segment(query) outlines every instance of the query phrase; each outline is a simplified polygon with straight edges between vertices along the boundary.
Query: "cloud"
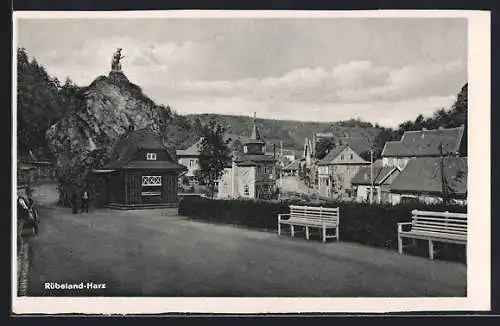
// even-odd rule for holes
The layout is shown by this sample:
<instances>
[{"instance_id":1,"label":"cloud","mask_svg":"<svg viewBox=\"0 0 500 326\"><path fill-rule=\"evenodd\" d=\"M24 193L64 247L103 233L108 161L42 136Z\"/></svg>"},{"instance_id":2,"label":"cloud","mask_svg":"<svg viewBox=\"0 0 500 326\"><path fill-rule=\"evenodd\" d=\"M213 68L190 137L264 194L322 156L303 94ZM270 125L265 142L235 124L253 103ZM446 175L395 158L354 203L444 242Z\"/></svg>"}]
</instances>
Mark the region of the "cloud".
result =
<instances>
[{"instance_id":1,"label":"cloud","mask_svg":"<svg viewBox=\"0 0 500 326\"><path fill-rule=\"evenodd\" d=\"M360 103L374 101L399 101L414 98L448 96L457 93L462 84L466 82L467 78L466 66L460 59L452 62L443 64L424 64L400 67L395 69L384 66L375 66L369 61L359 61L342 64L328 69L323 67L295 69L279 77L269 77L261 79L254 79L250 78L233 81L216 80L212 81L186 81L174 84L168 92L177 96L196 97L210 97L243 98L256 101L275 100L280 100L288 102L327 103Z\"/></svg>"},{"instance_id":2,"label":"cloud","mask_svg":"<svg viewBox=\"0 0 500 326\"><path fill-rule=\"evenodd\" d=\"M397 101L383 101L356 103L307 103L301 102L261 101L243 98L201 97L194 98L176 97L169 98L169 103L173 109L181 111L186 114L214 113L251 116L254 111L260 118L297 120L302 121L336 121L359 117L366 121L390 127L396 127L403 121L416 119L417 112L427 117L432 115L436 108L443 106L448 107L453 103L455 96L419 98Z\"/></svg>"}]
</instances>

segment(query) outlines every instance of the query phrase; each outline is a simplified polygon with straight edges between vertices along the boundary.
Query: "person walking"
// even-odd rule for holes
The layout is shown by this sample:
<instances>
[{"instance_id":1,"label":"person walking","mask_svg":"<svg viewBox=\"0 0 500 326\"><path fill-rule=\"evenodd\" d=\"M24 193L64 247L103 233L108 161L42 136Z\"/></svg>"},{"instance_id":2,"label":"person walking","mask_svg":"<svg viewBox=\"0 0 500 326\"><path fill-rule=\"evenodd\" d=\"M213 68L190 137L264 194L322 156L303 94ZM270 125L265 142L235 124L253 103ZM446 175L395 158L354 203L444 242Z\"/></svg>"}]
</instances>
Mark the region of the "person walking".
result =
<instances>
[{"instance_id":1,"label":"person walking","mask_svg":"<svg viewBox=\"0 0 500 326\"><path fill-rule=\"evenodd\" d=\"M88 213L88 205L89 199L88 192L86 191L84 191L82 195L81 202L81 212L85 212Z\"/></svg>"},{"instance_id":2,"label":"person walking","mask_svg":"<svg viewBox=\"0 0 500 326\"><path fill-rule=\"evenodd\" d=\"M75 192L73 192L70 199L71 203L72 209L73 214L77 214L78 212L78 207L77 196Z\"/></svg>"}]
</instances>

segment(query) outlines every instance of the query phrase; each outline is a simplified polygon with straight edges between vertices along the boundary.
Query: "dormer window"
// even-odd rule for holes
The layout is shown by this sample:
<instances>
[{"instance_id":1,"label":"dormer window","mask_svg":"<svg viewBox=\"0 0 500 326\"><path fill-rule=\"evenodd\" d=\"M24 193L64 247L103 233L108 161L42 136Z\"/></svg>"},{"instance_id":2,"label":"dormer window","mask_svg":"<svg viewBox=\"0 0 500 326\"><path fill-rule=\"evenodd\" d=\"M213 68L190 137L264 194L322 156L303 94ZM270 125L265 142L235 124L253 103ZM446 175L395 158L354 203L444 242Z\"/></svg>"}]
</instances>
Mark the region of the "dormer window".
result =
<instances>
[{"instance_id":1,"label":"dormer window","mask_svg":"<svg viewBox=\"0 0 500 326\"><path fill-rule=\"evenodd\" d=\"M248 152L248 147L246 144L243 149L245 154L246 153Z\"/></svg>"},{"instance_id":2,"label":"dormer window","mask_svg":"<svg viewBox=\"0 0 500 326\"><path fill-rule=\"evenodd\" d=\"M147 153L146 158L148 160L156 160L157 158L157 154L155 153Z\"/></svg>"}]
</instances>

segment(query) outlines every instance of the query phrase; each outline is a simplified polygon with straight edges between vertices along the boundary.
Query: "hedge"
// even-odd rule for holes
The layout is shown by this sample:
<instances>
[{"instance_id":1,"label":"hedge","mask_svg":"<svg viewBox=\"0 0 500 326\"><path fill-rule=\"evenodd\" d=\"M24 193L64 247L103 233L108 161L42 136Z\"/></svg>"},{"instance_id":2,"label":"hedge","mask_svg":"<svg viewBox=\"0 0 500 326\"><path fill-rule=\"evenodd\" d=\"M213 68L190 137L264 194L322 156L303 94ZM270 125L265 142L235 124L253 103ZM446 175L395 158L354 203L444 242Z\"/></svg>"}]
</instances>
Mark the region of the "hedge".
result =
<instances>
[{"instance_id":1,"label":"hedge","mask_svg":"<svg viewBox=\"0 0 500 326\"><path fill-rule=\"evenodd\" d=\"M451 205L399 204L401 205L354 203L356 202L330 202L317 204L302 200L268 201L247 200L243 199L227 200L217 200L197 197L199 198L186 198L180 201L179 214L190 218L208 221L238 225L272 231L277 230L277 214L282 213L288 213L290 204L301 205L331 207L340 207L340 236L342 241L355 242L372 246L397 249L397 223L411 221L411 211L415 209L439 211L462 212L467 212L467 207Z\"/></svg>"}]
</instances>

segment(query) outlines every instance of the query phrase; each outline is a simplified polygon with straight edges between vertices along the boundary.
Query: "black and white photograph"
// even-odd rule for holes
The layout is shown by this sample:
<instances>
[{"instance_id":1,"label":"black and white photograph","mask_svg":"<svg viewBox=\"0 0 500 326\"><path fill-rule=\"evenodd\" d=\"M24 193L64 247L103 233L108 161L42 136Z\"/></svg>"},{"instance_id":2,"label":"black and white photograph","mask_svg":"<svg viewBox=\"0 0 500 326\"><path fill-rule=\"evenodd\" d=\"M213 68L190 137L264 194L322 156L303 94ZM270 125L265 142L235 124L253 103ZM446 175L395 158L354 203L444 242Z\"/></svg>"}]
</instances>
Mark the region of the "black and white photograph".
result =
<instances>
[{"instance_id":1,"label":"black and white photograph","mask_svg":"<svg viewBox=\"0 0 500 326\"><path fill-rule=\"evenodd\" d=\"M13 313L157 313L180 312L228 313L303 312L369 312L489 309L490 224L489 205L489 13L467 11L317 12L167 11L159 12L14 12L13 79L13 208Z\"/></svg>"}]
</instances>

